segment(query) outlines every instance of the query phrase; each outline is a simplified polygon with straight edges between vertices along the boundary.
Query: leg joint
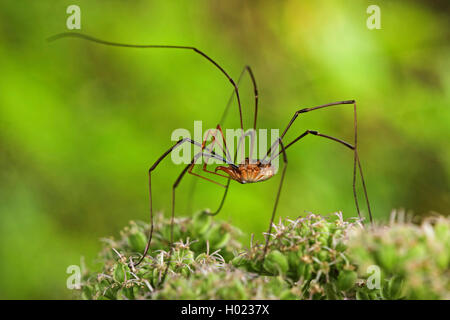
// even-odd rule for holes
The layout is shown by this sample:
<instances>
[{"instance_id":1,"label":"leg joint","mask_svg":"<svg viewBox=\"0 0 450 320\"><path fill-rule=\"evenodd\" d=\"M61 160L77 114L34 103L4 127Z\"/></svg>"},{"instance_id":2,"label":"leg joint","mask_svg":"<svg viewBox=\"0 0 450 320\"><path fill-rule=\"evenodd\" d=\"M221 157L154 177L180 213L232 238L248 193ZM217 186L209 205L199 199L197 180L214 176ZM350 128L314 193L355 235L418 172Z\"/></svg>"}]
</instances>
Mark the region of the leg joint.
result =
<instances>
[{"instance_id":1,"label":"leg joint","mask_svg":"<svg viewBox=\"0 0 450 320\"><path fill-rule=\"evenodd\" d=\"M309 108L306 108L296 111L295 115L298 116L298 114L308 112L309 110Z\"/></svg>"}]
</instances>

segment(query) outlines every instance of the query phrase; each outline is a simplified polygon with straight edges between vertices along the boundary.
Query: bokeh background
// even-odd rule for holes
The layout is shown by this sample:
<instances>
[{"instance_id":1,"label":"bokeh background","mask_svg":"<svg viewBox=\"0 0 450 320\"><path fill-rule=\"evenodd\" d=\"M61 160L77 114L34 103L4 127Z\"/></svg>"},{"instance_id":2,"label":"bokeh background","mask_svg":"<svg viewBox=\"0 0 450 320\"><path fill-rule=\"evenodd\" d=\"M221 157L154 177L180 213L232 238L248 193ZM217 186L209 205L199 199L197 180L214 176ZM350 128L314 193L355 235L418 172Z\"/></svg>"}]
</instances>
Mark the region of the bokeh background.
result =
<instances>
[{"instance_id":1,"label":"bokeh background","mask_svg":"<svg viewBox=\"0 0 450 320\"><path fill-rule=\"evenodd\" d=\"M378 220L387 220L392 209L403 209L419 217L437 212L448 215L450 204L450 100L449 1L330 1L238 1L68 1L22 1L2 0L0 6L0 298L73 298L73 293L66 288L66 268L83 258L91 266L100 247L100 238L115 235L130 220L146 220L148 216L147 169L171 144L170 135L175 128L193 129L193 120L204 120L204 128L215 127L232 90L227 80L209 63L193 53L181 51L111 48L76 39L65 39L52 43L45 42L47 37L66 30L67 6L74 3L81 7L82 33L112 41L141 44L176 44L197 46L216 60L236 79L245 64L250 64L256 76L260 94L259 127L283 129L297 109L339 100L357 99L359 111L359 148L374 216ZM356 215L352 194L352 153L341 146L319 138L309 137L288 151L290 165L278 212L279 216L294 217L310 212L326 214L341 210L347 218ZM261 234L267 227L279 178L264 183L244 186L233 183L221 217L235 224L247 233ZM297 121L287 138L294 138L307 128L352 141L352 110L350 106L310 113ZM157 171L154 178L155 209L166 213L170 208L171 186L182 168L167 160ZM223 189L199 180L191 210L217 206ZM180 187L177 215L191 215L187 200L193 177L188 175ZM244 78L241 89L246 125L252 120L252 89L248 78ZM366 9L371 3L381 7L381 30L368 30ZM233 104L226 126L232 128L238 127L236 108Z\"/></svg>"}]
</instances>

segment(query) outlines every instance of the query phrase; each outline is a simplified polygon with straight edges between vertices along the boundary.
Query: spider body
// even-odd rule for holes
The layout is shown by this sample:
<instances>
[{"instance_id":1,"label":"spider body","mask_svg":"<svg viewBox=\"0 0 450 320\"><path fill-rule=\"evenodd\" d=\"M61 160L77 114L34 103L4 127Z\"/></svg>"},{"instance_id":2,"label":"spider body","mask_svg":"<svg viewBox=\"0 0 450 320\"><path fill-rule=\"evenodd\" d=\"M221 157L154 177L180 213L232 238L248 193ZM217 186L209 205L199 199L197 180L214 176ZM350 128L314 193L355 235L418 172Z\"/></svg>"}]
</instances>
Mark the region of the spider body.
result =
<instances>
[{"instance_id":1,"label":"spider body","mask_svg":"<svg viewBox=\"0 0 450 320\"><path fill-rule=\"evenodd\" d=\"M245 163L238 166L235 165L221 166L216 167L215 172L222 171L229 175L230 178L242 184L253 183L264 181L269 179L274 176L275 172L275 167L270 163L264 163L258 160L254 163L250 163L249 159L245 158Z\"/></svg>"}]
</instances>

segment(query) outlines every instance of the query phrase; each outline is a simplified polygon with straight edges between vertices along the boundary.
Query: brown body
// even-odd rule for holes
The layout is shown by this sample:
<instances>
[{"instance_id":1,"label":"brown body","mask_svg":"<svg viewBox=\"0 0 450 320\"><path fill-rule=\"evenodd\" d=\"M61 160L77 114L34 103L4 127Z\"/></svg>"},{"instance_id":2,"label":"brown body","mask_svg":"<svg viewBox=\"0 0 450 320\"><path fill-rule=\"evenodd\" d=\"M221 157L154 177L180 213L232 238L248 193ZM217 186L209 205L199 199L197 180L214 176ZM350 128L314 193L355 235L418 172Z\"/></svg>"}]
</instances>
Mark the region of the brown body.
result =
<instances>
[{"instance_id":1,"label":"brown body","mask_svg":"<svg viewBox=\"0 0 450 320\"><path fill-rule=\"evenodd\" d=\"M256 163L250 163L248 157L245 161L245 163L238 166L220 166L215 169L215 171L223 171L228 174L230 178L240 183L244 184L249 183L253 183L267 180L272 177L275 173L275 168L269 163L263 163L259 160L256 161Z\"/></svg>"}]
</instances>

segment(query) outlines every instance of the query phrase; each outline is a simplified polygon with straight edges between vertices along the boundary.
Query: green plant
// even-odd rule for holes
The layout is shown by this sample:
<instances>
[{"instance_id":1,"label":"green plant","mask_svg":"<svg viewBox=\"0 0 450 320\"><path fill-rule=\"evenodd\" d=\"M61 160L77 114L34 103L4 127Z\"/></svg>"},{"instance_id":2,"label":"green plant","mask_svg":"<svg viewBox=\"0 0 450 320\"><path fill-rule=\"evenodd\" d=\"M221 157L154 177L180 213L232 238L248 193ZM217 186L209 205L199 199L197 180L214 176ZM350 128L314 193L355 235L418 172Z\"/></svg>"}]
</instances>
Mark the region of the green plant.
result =
<instances>
[{"instance_id":1,"label":"green plant","mask_svg":"<svg viewBox=\"0 0 450 320\"><path fill-rule=\"evenodd\" d=\"M382 226L375 228L369 232L363 232L359 229L351 238L349 244L349 251L352 261L359 265L359 275L367 281L366 270L372 265L378 266L382 282L380 290L368 290L366 285L364 290L359 291L358 298L411 299L450 299L450 219L442 217L430 217L420 225L415 225L411 223L397 222L387 226Z\"/></svg>"},{"instance_id":2,"label":"green plant","mask_svg":"<svg viewBox=\"0 0 450 320\"><path fill-rule=\"evenodd\" d=\"M274 226L266 256L263 260L264 245L251 241L250 248L244 249L237 239L240 232L229 224L214 219L199 212L192 218L180 218L176 220L174 236L177 241L169 256L168 240L170 232L170 221L164 220L162 216L157 217L151 252L137 268L131 264L145 247L148 225L141 222L132 222L122 231L118 240L105 239L100 258L103 264L101 273L84 270L81 296L85 299L401 299L449 299L450 219L442 217L427 220L420 226L409 223L395 223L390 226L363 227L358 220L345 221L340 213L331 218L312 214L293 220L285 219ZM373 273L367 272L371 266L380 272L379 286L372 287ZM161 282L166 271L165 281Z\"/></svg>"}]
</instances>

